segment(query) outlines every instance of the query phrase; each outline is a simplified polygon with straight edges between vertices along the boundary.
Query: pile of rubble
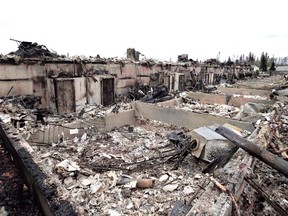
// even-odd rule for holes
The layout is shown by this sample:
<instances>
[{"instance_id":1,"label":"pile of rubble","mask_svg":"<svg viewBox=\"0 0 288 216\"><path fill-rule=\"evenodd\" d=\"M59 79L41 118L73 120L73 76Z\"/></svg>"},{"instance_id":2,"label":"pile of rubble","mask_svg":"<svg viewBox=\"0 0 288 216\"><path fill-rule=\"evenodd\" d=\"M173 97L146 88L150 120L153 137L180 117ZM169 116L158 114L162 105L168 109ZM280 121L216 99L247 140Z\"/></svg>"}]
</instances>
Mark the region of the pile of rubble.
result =
<instances>
[{"instance_id":1,"label":"pile of rubble","mask_svg":"<svg viewBox=\"0 0 288 216\"><path fill-rule=\"evenodd\" d=\"M0 99L0 119L5 123L10 123L16 127L21 134L29 138L30 135L42 131L46 128L50 126L64 126L68 124L71 124L84 121L94 120L98 118L102 118L111 113L117 113L133 109L131 103L119 103L106 107L99 105L86 105L80 112L76 113L72 113L59 115L46 108L41 106L39 98L34 96L19 96L17 97L13 97L2 99Z\"/></svg>"},{"instance_id":2,"label":"pile of rubble","mask_svg":"<svg viewBox=\"0 0 288 216\"><path fill-rule=\"evenodd\" d=\"M46 143L32 146L34 150L33 155L45 168L47 172L55 174L66 189L65 196L71 197L79 203L87 215L190 215L212 212L206 206L214 204L209 201L202 203L203 199L202 194L215 191L215 186L224 192L233 205L233 214L256 214L263 210L263 215L270 215L288 210L287 185L288 166L286 166L288 158L288 103L285 99L285 87L274 91L274 97L279 99L273 106L255 103L248 103L239 108L226 105L214 105L200 104L181 93L181 104L179 98L174 99L178 103L175 108L200 113L205 113L254 123L255 130L251 133L232 126L220 126L216 125L198 128L194 130L185 129L163 123L142 118L137 120L137 124L124 126L110 131L102 131L92 127L81 128L85 131L79 136L66 140L61 138L58 142ZM79 112L62 115L55 114L46 109L41 108L39 98L35 97L15 97L0 99L0 119L8 124L12 123L22 135L44 130L50 125L65 125L90 119L92 121L112 113L120 113L133 108L131 103L119 103L109 107L95 106L87 106ZM153 87L139 85L129 94L130 99L153 103L164 101L172 98L166 86ZM249 184L243 192L239 189L242 177ZM242 193L238 204L234 194L239 191ZM263 197L267 203L262 202L259 196ZM272 167L268 169L266 163ZM263 188L267 189L266 194Z\"/></svg>"},{"instance_id":3,"label":"pile of rubble","mask_svg":"<svg viewBox=\"0 0 288 216\"><path fill-rule=\"evenodd\" d=\"M177 103L176 104L175 108L193 112L198 113L205 113L216 116L220 116L228 118L233 118L241 110L237 107L236 107L224 104L206 104L200 103L197 101L191 98L190 99L184 91L180 95L181 101Z\"/></svg>"},{"instance_id":4,"label":"pile of rubble","mask_svg":"<svg viewBox=\"0 0 288 216\"><path fill-rule=\"evenodd\" d=\"M263 160L255 160L255 168L244 180L250 184L245 189L240 200L242 207L243 213L251 215L251 214L256 215L260 212L264 215L272 215L276 214L283 215L287 215L288 205L288 180L287 175L280 174L278 170L269 166L263 162ZM277 157L282 158L283 160L284 171L288 172L288 168L284 166L284 161L288 161L288 147L287 143L288 139L288 102L279 101L270 108L269 112L262 113L255 125L257 127L250 136L250 138L256 145L261 147L261 149L266 149ZM276 161L271 162L276 165Z\"/></svg>"},{"instance_id":5,"label":"pile of rubble","mask_svg":"<svg viewBox=\"0 0 288 216\"><path fill-rule=\"evenodd\" d=\"M166 101L172 99L173 97L169 91L167 86L163 85L157 86L152 86L140 84L138 84L134 87L136 88L131 92L128 93L128 98L132 100L140 100L144 102L151 103L156 103Z\"/></svg>"},{"instance_id":6,"label":"pile of rubble","mask_svg":"<svg viewBox=\"0 0 288 216\"><path fill-rule=\"evenodd\" d=\"M10 39L18 43L18 50L14 52L9 54L10 55L14 55L18 56L22 58L28 58L35 57L39 58L44 57L51 57L55 58L60 56L56 53L52 52L44 45L39 45L38 43L34 42L20 41L12 39Z\"/></svg>"},{"instance_id":7,"label":"pile of rubble","mask_svg":"<svg viewBox=\"0 0 288 216\"><path fill-rule=\"evenodd\" d=\"M62 181L70 194L83 208L88 215L140 215L144 214L153 215L167 215L179 197L184 197L188 200L198 187L198 183L204 176L201 172L204 162L196 162L190 155L183 161L177 170L171 170L171 166L177 161L176 155L179 155L179 148L175 147L175 144L169 140L167 135L176 129L181 130L181 129L154 121L142 121L139 126L127 126L108 132L85 133L82 137L49 146L34 147L37 153L35 156L48 169L56 174Z\"/></svg>"}]
</instances>

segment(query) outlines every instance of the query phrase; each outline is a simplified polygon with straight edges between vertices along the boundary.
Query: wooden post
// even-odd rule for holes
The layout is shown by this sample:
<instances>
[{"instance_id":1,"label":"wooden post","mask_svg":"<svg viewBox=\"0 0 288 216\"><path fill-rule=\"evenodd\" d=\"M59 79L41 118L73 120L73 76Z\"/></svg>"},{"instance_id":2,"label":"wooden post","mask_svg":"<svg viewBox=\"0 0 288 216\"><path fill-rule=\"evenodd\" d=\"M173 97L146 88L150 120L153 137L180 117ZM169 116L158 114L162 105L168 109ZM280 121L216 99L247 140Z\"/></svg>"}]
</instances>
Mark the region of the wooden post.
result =
<instances>
[{"instance_id":1,"label":"wooden post","mask_svg":"<svg viewBox=\"0 0 288 216\"><path fill-rule=\"evenodd\" d=\"M224 126L219 126L216 130L216 132L220 134L232 142L236 145L248 152L251 155L257 158L283 174L287 177L288 177L288 162L266 150L261 148L257 145L238 135Z\"/></svg>"}]
</instances>

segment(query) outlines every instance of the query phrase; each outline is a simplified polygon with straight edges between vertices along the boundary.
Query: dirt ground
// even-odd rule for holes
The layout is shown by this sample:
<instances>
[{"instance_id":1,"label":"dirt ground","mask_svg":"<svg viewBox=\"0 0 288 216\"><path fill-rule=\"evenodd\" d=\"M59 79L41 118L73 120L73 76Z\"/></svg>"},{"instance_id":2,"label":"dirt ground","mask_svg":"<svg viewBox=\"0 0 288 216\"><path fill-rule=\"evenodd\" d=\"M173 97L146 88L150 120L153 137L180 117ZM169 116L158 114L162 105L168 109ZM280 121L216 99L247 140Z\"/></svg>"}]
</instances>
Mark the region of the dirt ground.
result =
<instances>
[{"instance_id":1,"label":"dirt ground","mask_svg":"<svg viewBox=\"0 0 288 216\"><path fill-rule=\"evenodd\" d=\"M0 143L0 215L3 216L7 215L16 216L40 216L42 215L39 209L33 200L27 188L23 182L24 180L20 175L11 158L11 157Z\"/></svg>"}]
</instances>

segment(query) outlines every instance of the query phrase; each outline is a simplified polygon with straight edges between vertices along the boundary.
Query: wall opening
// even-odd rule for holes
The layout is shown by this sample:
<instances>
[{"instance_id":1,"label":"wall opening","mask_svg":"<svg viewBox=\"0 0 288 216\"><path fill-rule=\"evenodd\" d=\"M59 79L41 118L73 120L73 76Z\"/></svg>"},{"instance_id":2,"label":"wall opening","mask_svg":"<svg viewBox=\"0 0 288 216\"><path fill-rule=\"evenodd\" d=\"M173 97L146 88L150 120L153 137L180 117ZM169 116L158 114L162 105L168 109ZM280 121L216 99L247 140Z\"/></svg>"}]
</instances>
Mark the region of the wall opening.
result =
<instances>
[{"instance_id":1,"label":"wall opening","mask_svg":"<svg viewBox=\"0 0 288 216\"><path fill-rule=\"evenodd\" d=\"M106 79L101 79L101 89L102 93L101 104L104 106L108 106L114 103L114 94L115 96L114 87L114 78L104 78Z\"/></svg>"}]
</instances>

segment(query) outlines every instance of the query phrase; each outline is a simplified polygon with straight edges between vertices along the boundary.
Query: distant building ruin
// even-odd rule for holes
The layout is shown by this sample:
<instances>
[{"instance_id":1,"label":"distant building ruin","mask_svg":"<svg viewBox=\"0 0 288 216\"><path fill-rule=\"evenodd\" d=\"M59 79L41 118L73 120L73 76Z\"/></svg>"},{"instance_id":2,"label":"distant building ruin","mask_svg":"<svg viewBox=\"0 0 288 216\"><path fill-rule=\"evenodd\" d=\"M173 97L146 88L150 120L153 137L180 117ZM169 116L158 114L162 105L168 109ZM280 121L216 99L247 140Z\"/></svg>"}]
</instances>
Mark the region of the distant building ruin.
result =
<instances>
[{"instance_id":1,"label":"distant building ruin","mask_svg":"<svg viewBox=\"0 0 288 216\"><path fill-rule=\"evenodd\" d=\"M114 103L116 98L127 95L139 83L152 86L165 85L169 91L202 90L204 85L218 84L223 77L229 80L240 78L253 75L253 68L248 65L237 66L233 65L230 66L213 61L207 61L202 64L192 61L187 61L188 55L182 55L178 56L179 62L157 62L153 60L139 60L140 52L130 48L127 51L127 59L123 60L117 59L94 57L87 58L81 56L70 58L52 53L44 46L28 42L22 42L19 46L19 50L6 56L0 55L0 86L1 90L0 97L23 95L33 95L39 97L42 104L60 113L79 111L86 104L101 104L106 106Z\"/></svg>"}]
</instances>

